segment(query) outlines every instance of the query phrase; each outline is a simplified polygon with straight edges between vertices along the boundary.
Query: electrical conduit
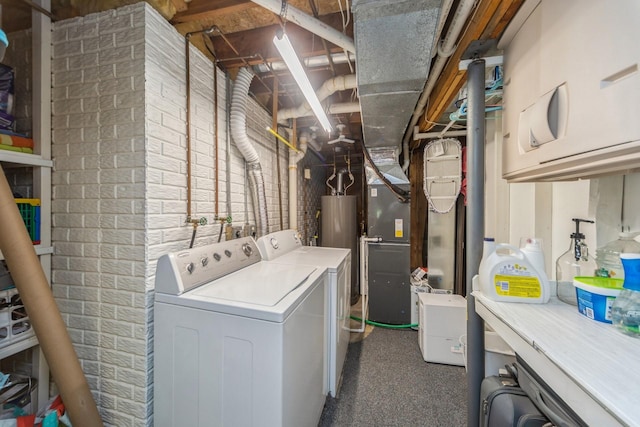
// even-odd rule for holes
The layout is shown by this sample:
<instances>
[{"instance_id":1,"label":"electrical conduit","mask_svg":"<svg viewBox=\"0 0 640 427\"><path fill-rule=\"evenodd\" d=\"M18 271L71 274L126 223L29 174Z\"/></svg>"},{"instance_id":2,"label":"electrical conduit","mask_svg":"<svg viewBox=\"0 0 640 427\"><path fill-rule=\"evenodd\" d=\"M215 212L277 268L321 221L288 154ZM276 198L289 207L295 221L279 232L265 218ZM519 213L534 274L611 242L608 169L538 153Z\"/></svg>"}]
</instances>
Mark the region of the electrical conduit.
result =
<instances>
[{"instance_id":1,"label":"electrical conduit","mask_svg":"<svg viewBox=\"0 0 640 427\"><path fill-rule=\"evenodd\" d=\"M407 171L410 162L409 147L409 141L413 133L413 129L421 116L436 83L450 56L455 52L456 43L474 7L476 0L461 0L446 35L441 44L437 46L438 55L429 73L429 77L425 85L425 89L419 99L408 127L403 140L403 152L404 162L402 166L403 171ZM442 17L446 20L446 14Z\"/></svg>"},{"instance_id":2,"label":"electrical conduit","mask_svg":"<svg viewBox=\"0 0 640 427\"><path fill-rule=\"evenodd\" d=\"M246 107L250 85L253 78L253 73L246 68L240 68L233 90L230 117L231 135L236 145L246 162L246 167L249 177L255 216L257 224L257 236L268 235L268 219L265 187L263 174L258 154L246 131Z\"/></svg>"}]
</instances>

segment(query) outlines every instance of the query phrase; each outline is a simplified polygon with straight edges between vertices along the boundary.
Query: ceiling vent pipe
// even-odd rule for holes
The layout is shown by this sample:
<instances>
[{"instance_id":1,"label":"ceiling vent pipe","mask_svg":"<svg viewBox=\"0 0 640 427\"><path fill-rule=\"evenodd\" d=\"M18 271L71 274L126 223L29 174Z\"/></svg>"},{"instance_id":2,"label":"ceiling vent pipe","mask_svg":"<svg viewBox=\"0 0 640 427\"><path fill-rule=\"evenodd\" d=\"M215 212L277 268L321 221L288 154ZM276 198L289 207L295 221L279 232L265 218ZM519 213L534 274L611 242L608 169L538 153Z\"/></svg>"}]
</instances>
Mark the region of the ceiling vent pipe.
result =
<instances>
[{"instance_id":1,"label":"ceiling vent pipe","mask_svg":"<svg viewBox=\"0 0 640 427\"><path fill-rule=\"evenodd\" d=\"M231 135L238 149L247 163L246 168L249 178L254 210L257 226L257 236L262 236L268 234L268 214L264 179L258 154L246 131L246 107L250 85L254 75L248 68L240 68L233 90L230 117L230 121Z\"/></svg>"},{"instance_id":2,"label":"ceiling vent pipe","mask_svg":"<svg viewBox=\"0 0 640 427\"><path fill-rule=\"evenodd\" d=\"M337 91L342 91L357 88L356 74L351 74L350 75L338 76L325 81L321 87L316 92L316 94L320 102L321 102ZM312 109L306 101L302 104L295 108L282 109L278 111L277 115L279 123L285 123L288 119L308 116L312 115Z\"/></svg>"},{"instance_id":3,"label":"ceiling vent pipe","mask_svg":"<svg viewBox=\"0 0 640 427\"><path fill-rule=\"evenodd\" d=\"M298 140L299 144L298 151L290 151L289 154L289 228L294 230L298 229L297 219L298 213L297 201L298 197L297 195L298 185L298 164L305 156L308 147L308 143L310 136L308 132L302 132Z\"/></svg>"},{"instance_id":4,"label":"ceiling vent pipe","mask_svg":"<svg viewBox=\"0 0 640 427\"><path fill-rule=\"evenodd\" d=\"M366 147L385 147L400 148L403 135L428 76L431 59L431 53L442 0L353 0L355 42L357 47L356 68L363 125L364 142Z\"/></svg>"}]
</instances>

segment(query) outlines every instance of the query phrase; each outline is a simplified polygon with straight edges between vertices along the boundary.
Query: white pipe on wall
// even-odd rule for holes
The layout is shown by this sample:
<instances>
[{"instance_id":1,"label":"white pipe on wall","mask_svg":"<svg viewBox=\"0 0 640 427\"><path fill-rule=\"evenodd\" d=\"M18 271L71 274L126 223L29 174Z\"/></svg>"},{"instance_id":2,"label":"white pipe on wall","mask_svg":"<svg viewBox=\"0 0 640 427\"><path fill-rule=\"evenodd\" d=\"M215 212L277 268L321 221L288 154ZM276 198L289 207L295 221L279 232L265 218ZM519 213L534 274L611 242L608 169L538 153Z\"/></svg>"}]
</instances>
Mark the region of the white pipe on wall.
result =
<instances>
[{"instance_id":1,"label":"white pipe on wall","mask_svg":"<svg viewBox=\"0 0 640 427\"><path fill-rule=\"evenodd\" d=\"M297 163L304 158L307 150L309 135L307 132L302 132L299 138L299 143L298 152L291 150L289 154L289 229L297 230L298 225L297 222L297 200L298 174Z\"/></svg>"},{"instance_id":2,"label":"white pipe on wall","mask_svg":"<svg viewBox=\"0 0 640 427\"><path fill-rule=\"evenodd\" d=\"M362 318L361 323L361 327L357 329L350 329L351 332L361 333L365 331L367 314L368 286L368 276L367 272L368 264L368 242L377 243L382 241L382 237L368 237L365 235L360 238L360 265L360 283L361 305L361 314Z\"/></svg>"}]
</instances>

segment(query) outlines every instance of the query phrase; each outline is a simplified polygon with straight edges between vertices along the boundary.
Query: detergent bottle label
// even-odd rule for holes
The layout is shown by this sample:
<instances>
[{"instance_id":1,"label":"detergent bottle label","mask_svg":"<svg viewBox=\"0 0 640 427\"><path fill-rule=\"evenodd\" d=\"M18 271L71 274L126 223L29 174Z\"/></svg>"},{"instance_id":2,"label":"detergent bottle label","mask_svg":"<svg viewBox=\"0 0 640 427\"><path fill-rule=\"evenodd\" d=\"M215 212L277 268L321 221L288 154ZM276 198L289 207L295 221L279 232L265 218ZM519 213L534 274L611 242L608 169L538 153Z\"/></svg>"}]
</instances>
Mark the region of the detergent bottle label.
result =
<instances>
[{"instance_id":1,"label":"detergent bottle label","mask_svg":"<svg viewBox=\"0 0 640 427\"><path fill-rule=\"evenodd\" d=\"M494 276L494 282L496 294L500 296L528 298L541 298L541 285L539 279L534 276L504 275L498 274Z\"/></svg>"},{"instance_id":2,"label":"detergent bottle label","mask_svg":"<svg viewBox=\"0 0 640 427\"><path fill-rule=\"evenodd\" d=\"M531 273L526 265L518 263L506 263L499 268L494 277L494 283L496 294L500 296L511 297L530 298L535 299L541 297L541 284L539 278Z\"/></svg>"}]
</instances>

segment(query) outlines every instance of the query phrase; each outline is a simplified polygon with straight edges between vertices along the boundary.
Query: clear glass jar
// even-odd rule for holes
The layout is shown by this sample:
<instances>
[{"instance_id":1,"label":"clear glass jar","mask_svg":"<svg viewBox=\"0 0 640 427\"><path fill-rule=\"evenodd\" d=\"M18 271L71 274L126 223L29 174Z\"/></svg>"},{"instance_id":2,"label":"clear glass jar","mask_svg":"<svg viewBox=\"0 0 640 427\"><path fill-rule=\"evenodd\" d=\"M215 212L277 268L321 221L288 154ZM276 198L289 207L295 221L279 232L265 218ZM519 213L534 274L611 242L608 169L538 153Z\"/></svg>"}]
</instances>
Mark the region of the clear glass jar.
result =
<instances>
[{"instance_id":1,"label":"clear glass jar","mask_svg":"<svg viewBox=\"0 0 640 427\"><path fill-rule=\"evenodd\" d=\"M594 276L597 266L593 258L589 255L587 246L582 241L572 238L569 249L556 260L556 279L557 285L556 292L557 298L568 304L577 305L576 291L573 282L574 277L579 276Z\"/></svg>"},{"instance_id":2,"label":"clear glass jar","mask_svg":"<svg viewBox=\"0 0 640 427\"><path fill-rule=\"evenodd\" d=\"M620 254L625 253L640 253L640 243L633 239L640 233L636 232L621 232L618 239L608 243L596 251L597 275L601 277L620 278L624 279L624 270L620 258Z\"/></svg>"},{"instance_id":3,"label":"clear glass jar","mask_svg":"<svg viewBox=\"0 0 640 427\"><path fill-rule=\"evenodd\" d=\"M611 313L612 323L617 329L626 334L635 337L640 338L640 253L631 254L623 253L619 255L624 269L625 279L623 289L615 300L612 306Z\"/></svg>"}]
</instances>

